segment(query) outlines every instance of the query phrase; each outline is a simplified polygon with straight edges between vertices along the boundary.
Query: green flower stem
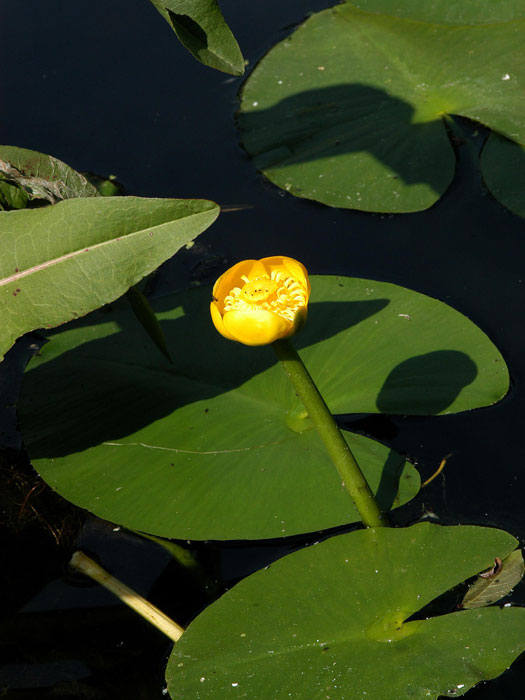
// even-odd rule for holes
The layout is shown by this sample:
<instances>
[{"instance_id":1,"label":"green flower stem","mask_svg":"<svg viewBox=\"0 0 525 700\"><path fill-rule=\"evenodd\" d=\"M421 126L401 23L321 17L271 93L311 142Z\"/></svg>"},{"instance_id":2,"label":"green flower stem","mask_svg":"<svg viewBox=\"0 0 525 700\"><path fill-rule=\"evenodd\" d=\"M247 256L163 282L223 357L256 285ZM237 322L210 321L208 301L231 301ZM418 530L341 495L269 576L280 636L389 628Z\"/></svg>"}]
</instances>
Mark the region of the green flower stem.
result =
<instances>
[{"instance_id":1,"label":"green flower stem","mask_svg":"<svg viewBox=\"0 0 525 700\"><path fill-rule=\"evenodd\" d=\"M272 344L279 360L294 387L296 393L303 403L340 476L345 487L349 493L358 512L365 526L370 527L388 526L387 518L382 514L365 478L318 389L294 347L288 340L277 340Z\"/></svg>"}]
</instances>

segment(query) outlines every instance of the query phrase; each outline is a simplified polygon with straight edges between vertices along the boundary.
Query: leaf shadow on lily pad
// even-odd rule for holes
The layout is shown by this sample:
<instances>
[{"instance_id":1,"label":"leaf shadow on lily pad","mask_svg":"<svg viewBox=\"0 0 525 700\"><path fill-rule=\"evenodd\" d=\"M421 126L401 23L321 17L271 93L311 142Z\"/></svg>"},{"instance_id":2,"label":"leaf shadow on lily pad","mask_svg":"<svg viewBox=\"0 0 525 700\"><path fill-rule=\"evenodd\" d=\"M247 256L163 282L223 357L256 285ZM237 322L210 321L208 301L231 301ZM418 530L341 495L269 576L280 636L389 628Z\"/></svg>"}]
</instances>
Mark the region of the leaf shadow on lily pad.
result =
<instances>
[{"instance_id":1,"label":"leaf shadow on lily pad","mask_svg":"<svg viewBox=\"0 0 525 700\"><path fill-rule=\"evenodd\" d=\"M405 464L404 460L400 460L399 454L392 450L390 451L381 474L381 478L375 496L377 502L383 512L387 512L399 506L399 486Z\"/></svg>"},{"instance_id":2,"label":"leaf shadow on lily pad","mask_svg":"<svg viewBox=\"0 0 525 700\"><path fill-rule=\"evenodd\" d=\"M64 347L62 354L26 372L19 406L25 443L32 459L60 457L133 434L187 404L211 398L239 387L272 366L280 373L272 348L250 348L225 340L215 331L208 316L202 313L211 290L203 288L183 297L184 316L161 322L174 364L170 365L158 352L126 307L116 318L122 332L92 340L71 348ZM310 307L311 324L296 338L298 348L313 344L338 333L381 311L388 303L387 298L367 301L313 303ZM287 407L280 407L284 420ZM272 397L263 397L261 401L271 402ZM101 315L105 322L109 315Z\"/></svg>"},{"instance_id":3,"label":"leaf shadow on lily pad","mask_svg":"<svg viewBox=\"0 0 525 700\"><path fill-rule=\"evenodd\" d=\"M333 159L341 159L342 166L337 166L338 175L345 166L342 185L343 190L351 182L364 182L375 174L371 171L354 172L350 161L345 165L344 156L350 153L368 152L388 169L382 169L382 178L389 180L401 179L406 185L425 183L438 195L443 193L454 175L454 154L442 119L414 123L415 110L410 104L376 87L363 84L353 83L303 91L286 98L269 108L240 112L238 119L245 147L259 169L284 172L293 165L331 159L330 166L309 175L305 172L291 181L290 192L301 195L304 181L310 183L310 178L330 178L330 172L336 165ZM327 184L318 180L315 187L320 189Z\"/></svg>"},{"instance_id":4,"label":"leaf shadow on lily pad","mask_svg":"<svg viewBox=\"0 0 525 700\"><path fill-rule=\"evenodd\" d=\"M451 350L440 350L413 357L397 365L389 374L377 398L377 408L382 413L398 413L407 405L416 408L423 389L427 390L424 408L426 414L433 415L443 412L451 405L464 387L472 383L478 374L477 366L465 353Z\"/></svg>"}]
</instances>

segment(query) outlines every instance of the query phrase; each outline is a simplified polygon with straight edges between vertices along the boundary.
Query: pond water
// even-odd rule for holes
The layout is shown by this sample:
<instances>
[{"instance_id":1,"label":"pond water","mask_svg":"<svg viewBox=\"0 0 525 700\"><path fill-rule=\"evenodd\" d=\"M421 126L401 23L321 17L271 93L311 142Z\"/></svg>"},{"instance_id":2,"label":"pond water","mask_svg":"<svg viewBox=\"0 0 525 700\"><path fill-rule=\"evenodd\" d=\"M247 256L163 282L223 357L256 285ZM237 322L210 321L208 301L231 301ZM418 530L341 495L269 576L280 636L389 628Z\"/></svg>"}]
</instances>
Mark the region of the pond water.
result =
<instances>
[{"instance_id":1,"label":"pond water","mask_svg":"<svg viewBox=\"0 0 525 700\"><path fill-rule=\"evenodd\" d=\"M443 198L429 210L417 214L379 215L333 209L292 197L262 179L241 147L234 121L241 81L199 65L182 47L148 0L26 3L4 0L1 7L0 47L3 68L0 142L52 154L79 170L116 175L129 195L209 198L230 209L192 247L164 265L154 284L157 295L185 287L191 280L210 281L236 260L282 254L299 258L311 273L347 275L396 283L445 301L479 325L500 349L510 369L512 385L508 396L494 407L450 416L421 418L396 416L346 417L346 422L414 459L424 479L434 472L444 455L451 454L445 470L416 500L395 514L396 523L417 519L429 508L444 523L469 523L503 527L522 540L525 536L524 494L525 338L525 222L502 207L485 189L472 155L485 138L465 122L457 123L468 141L457 146L458 163L455 179ZM20 527L3 530L2 539L8 560L1 575L4 625L0 687L12 698L162 698L163 668L170 646L163 637L101 590L67 573L66 561L78 531L77 545L93 553L108 568L184 625L207 601L161 547L91 518L82 524L64 507L71 539L57 549L46 509L58 508L49 493L39 516L24 520L35 500L20 501L33 487L31 480L14 492L4 485L2 503L16 493ZM254 0L247 4L226 0L220 5L249 63L248 70L308 13L332 4L313 0ZM262 542L192 544L220 591L297 545ZM21 343L3 368L2 434L4 484L13 484L13 464L21 464L11 406L27 343ZM470 691L471 699L522 698L525 663L522 659L504 677ZM525 606L524 583L516 589L513 600Z\"/></svg>"}]
</instances>

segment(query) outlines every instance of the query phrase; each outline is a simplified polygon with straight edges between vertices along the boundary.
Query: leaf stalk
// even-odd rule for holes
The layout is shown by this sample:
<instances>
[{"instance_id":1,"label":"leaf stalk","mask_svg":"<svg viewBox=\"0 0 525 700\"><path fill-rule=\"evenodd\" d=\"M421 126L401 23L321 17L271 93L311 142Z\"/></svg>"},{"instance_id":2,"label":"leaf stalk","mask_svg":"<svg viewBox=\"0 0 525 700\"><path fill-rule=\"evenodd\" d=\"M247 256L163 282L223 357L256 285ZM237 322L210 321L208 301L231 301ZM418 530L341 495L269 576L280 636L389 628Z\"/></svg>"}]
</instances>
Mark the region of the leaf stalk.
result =
<instances>
[{"instance_id":1,"label":"leaf stalk","mask_svg":"<svg viewBox=\"0 0 525 700\"><path fill-rule=\"evenodd\" d=\"M381 511L357 462L312 378L295 348L287 339L276 340L272 345L283 368L291 382L297 395L301 400L341 478L344 486L348 492L366 528L388 526L388 520Z\"/></svg>"}]
</instances>

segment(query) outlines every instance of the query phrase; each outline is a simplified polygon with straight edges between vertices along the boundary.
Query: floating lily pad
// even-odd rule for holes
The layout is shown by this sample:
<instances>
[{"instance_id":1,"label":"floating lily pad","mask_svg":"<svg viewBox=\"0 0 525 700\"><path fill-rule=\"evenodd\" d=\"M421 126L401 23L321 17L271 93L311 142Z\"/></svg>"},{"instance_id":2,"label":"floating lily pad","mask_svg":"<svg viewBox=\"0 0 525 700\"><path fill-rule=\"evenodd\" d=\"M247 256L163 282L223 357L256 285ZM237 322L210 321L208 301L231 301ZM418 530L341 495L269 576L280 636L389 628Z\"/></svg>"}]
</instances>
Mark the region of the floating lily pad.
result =
<instances>
[{"instance_id":1,"label":"floating lily pad","mask_svg":"<svg viewBox=\"0 0 525 700\"><path fill-rule=\"evenodd\" d=\"M514 213L525 218L525 147L496 134L491 134L482 152L481 163L484 180L491 192L502 204Z\"/></svg>"},{"instance_id":2,"label":"floating lily pad","mask_svg":"<svg viewBox=\"0 0 525 700\"><path fill-rule=\"evenodd\" d=\"M154 306L163 329L173 364L164 359L140 330L128 309L100 312L74 327L55 334L32 362L24 380L20 408L25 444L41 476L65 497L103 517L135 529L169 537L200 539L271 538L327 528L360 519L270 347L250 348L226 340L214 330L208 312L211 289L201 288L158 301ZM496 402L508 389L508 375L504 361L490 340L469 320L441 302L391 284L341 277L313 277L308 323L294 340L333 413L370 412L433 414L464 410ZM419 483L416 471L399 456L378 443L346 433L348 439L382 507L387 509L414 497Z\"/></svg>"},{"instance_id":3,"label":"floating lily pad","mask_svg":"<svg viewBox=\"0 0 525 700\"><path fill-rule=\"evenodd\" d=\"M352 0L348 4L364 10L429 22L455 24L483 24L495 22L501 22L525 17L525 8L522 0L457 0L453 3L448 0L435 0L423 2L419 0L374 0Z\"/></svg>"},{"instance_id":4,"label":"floating lily pad","mask_svg":"<svg viewBox=\"0 0 525 700\"><path fill-rule=\"evenodd\" d=\"M133 285L156 268L213 223L219 212L218 204L205 200L150 199L134 197L94 197L68 199L51 206L0 213L0 239L2 250L0 261L0 307L2 318L0 333L0 361L4 354L22 334L40 328L52 328L83 315L121 296Z\"/></svg>"},{"instance_id":5,"label":"floating lily pad","mask_svg":"<svg viewBox=\"0 0 525 700\"><path fill-rule=\"evenodd\" d=\"M333 206L380 212L406 212L427 209L443 194L454 176L455 158L444 123L447 114L460 115L482 123L518 143L525 143L525 92L519 87L525 76L522 47L525 43L525 19L490 24L468 25L437 24L361 10L348 3L314 14L289 37L272 49L254 70L243 89L239 124L244 145L256 165L273 183L299 197L305 197Z\"/></svg>"},{"instance_id":6,"label":"floating lily pad","mask_svg":"<svg viewBox=\"0 0 525 700\"><path fill-rule=\"evenodd\" d=\"M488 608L456 612L426 619L406 621L439 595L491 564L496 556L505 557L518 543L504 531L467 526L445 527L423 523L404 529L381 528L338 536L285 557L240 582L193 621L173 649L167 669L168 688L172 698L290 698L316 700L397 700L408 698L420 700L463 696L473 685L500 675L525 648L525 608Z\"/></svg>"}]
</instances>

